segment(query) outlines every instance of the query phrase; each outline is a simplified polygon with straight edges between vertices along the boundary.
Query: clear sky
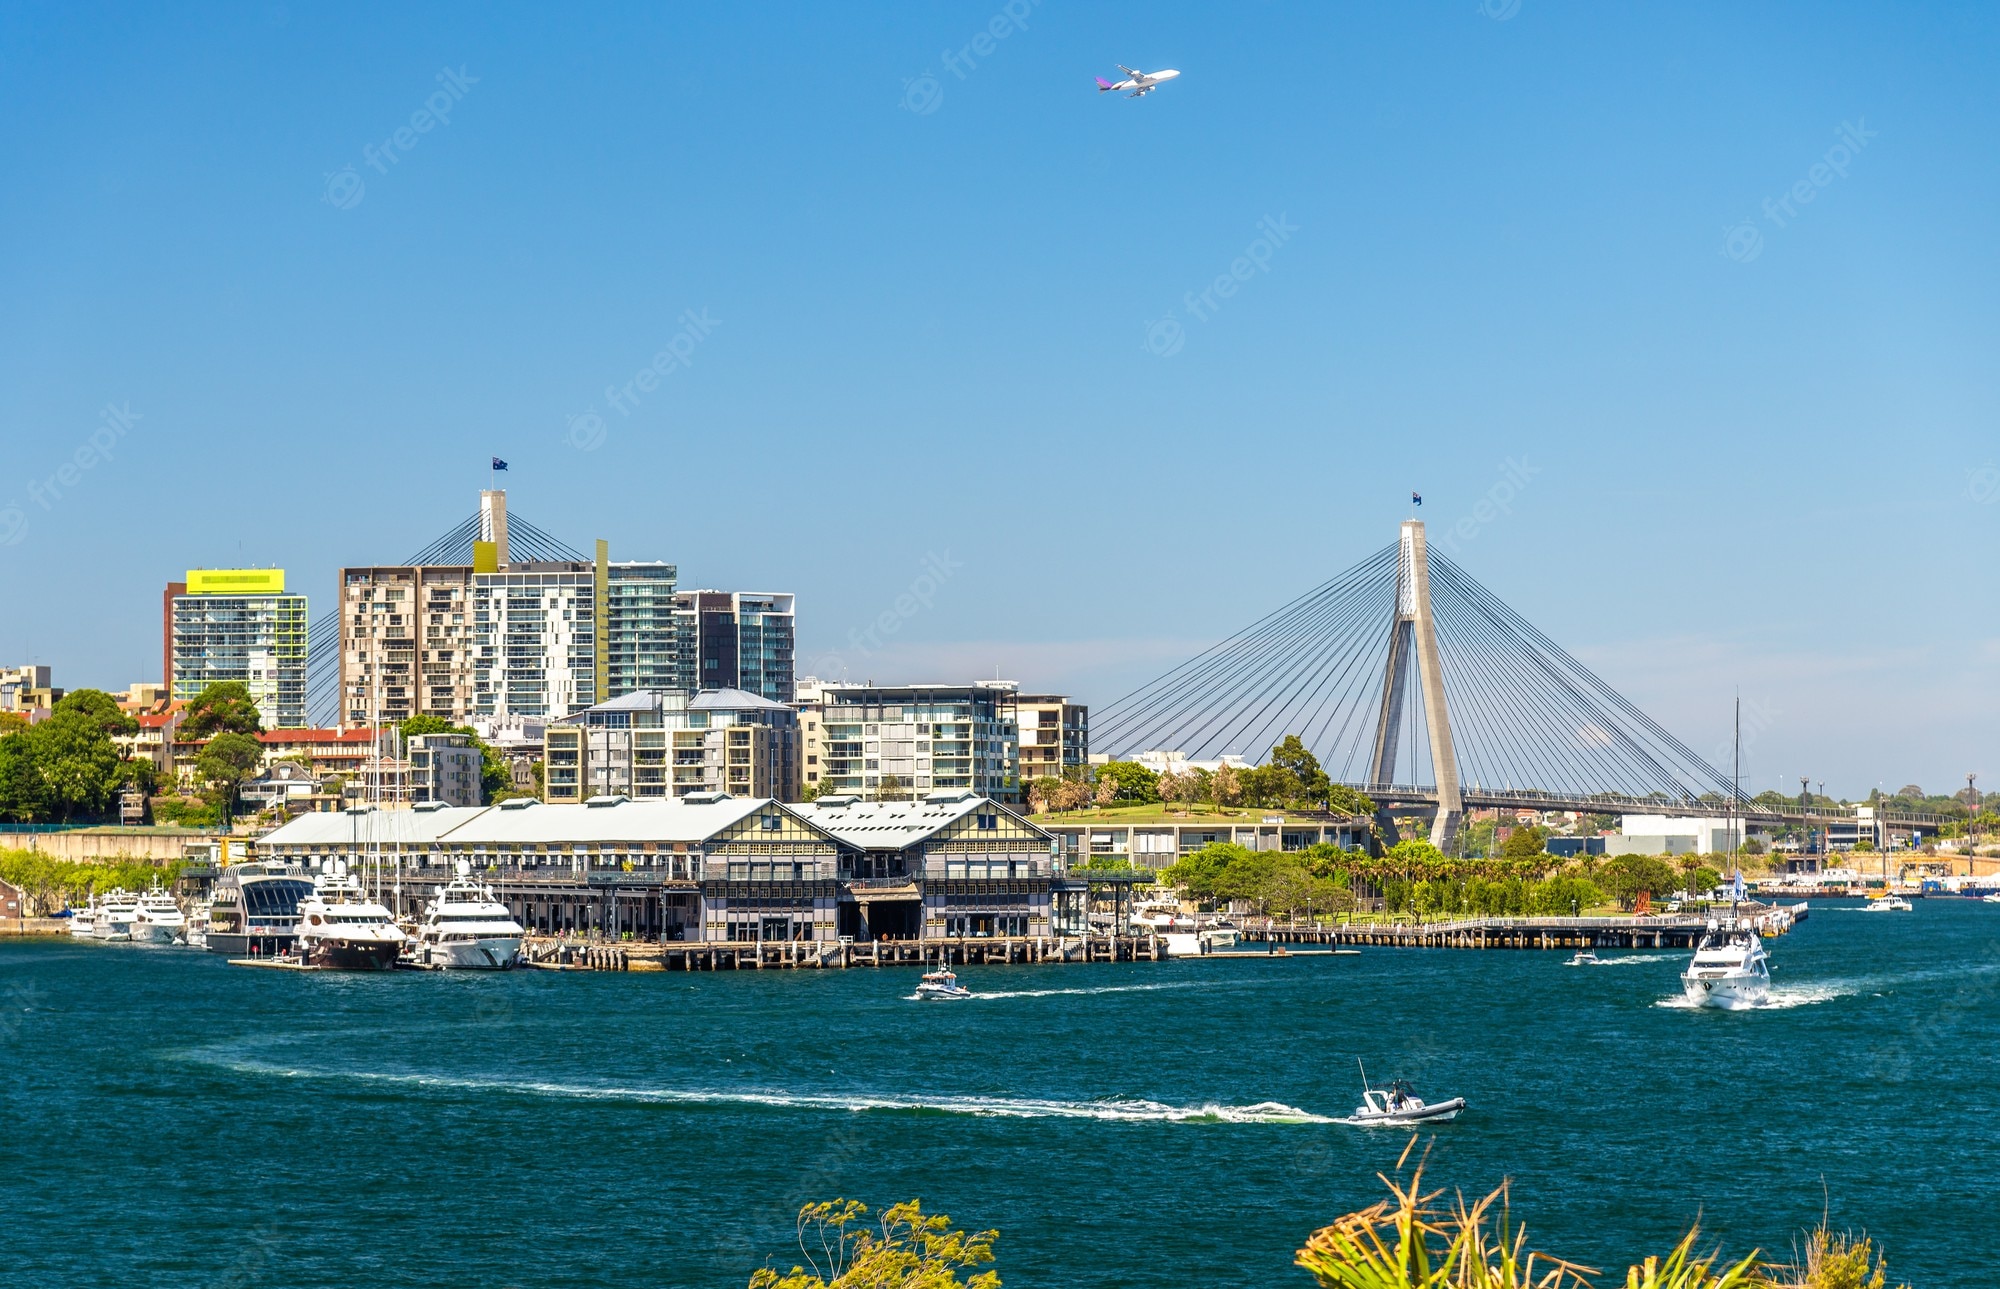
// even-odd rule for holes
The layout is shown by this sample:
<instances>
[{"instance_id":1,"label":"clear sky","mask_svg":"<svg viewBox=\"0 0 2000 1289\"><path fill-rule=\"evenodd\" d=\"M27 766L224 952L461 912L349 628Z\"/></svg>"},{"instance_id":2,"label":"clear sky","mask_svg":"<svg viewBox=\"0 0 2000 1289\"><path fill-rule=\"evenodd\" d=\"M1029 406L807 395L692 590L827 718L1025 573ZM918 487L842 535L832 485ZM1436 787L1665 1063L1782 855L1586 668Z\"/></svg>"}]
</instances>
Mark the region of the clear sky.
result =
<instances>
[{"instance_id":1,"label":"clear sky","mask_svg":"<svg viewBox=\"0 0 2000 1289\"><path fill-rule=\"evenodd\" d=\"M402 560L471 511L497 453L514 511L579 546L678 562L684 585L797 592L802 667L883 681L1002 674L1101 704L1390 541L1415 488L1436 535L1464 521L1457 560L1700 751L1719 747L1740 687L1753 787L1814 776L1836 792L1999 783L2000 620L1988 591L2000 513L1999 7L1870 3L1620 5L1501 0L1370 6L927 1L923 4L753 6L5 5L0 29L0 662L47 661L67 687L158 679L160 587L189 567L273 563L324 606L341 564ZM863 636L932 560L950 576L892 635ZM1184 74L1140 101L1093 91L1118 62Z\"/></svg>"}]
</instances>

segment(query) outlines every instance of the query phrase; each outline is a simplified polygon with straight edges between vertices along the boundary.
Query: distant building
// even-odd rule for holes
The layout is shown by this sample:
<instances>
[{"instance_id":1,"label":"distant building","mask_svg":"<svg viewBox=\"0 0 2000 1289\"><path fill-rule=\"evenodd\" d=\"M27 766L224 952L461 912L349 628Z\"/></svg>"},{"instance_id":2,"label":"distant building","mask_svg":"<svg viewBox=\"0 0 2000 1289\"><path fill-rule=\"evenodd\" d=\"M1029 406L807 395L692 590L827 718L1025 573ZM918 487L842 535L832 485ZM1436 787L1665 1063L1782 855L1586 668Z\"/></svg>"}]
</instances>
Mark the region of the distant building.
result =
<instances>
[{"instance_id":1,"label":"distant building","mask_svg":"<svg viewBox=\"0 0 2000 1289\"><path fill-rule=\"evenodd\" d=\"M696 590L677 593L674 610L677 669L672 687L694 692L705 689L736 688L784 704L794 699L795 612L792 594Z\"/></svg>"},{"instance_id":2,"label":"distant building","mask_svg":"<svg viewBox=\"0 0 2000 1289\"><path fill-rule=\"evenodd\" d=\"M1619 833L1605 836L1603 853L1610 855L1664 855L1729 853L1740 847L1743 837L1742 822L1719 817L1676 817L1660 815L1624 815Z\"/></svg>"},{"instance_id":3,"label":"distant building","mask_svg":"<svg viewBox=\"0 0 2000 1289\"><path fill-rule=\"evenodd\" d=\"M616 794L638 799L712 793L794 800L800 795L799 719L791 707L743 690L704 690L689 698L677 690L647 690L621 696L548 725L544 751L545 801L567 804Z\"/></svg>"},{"instance_id":4,"label":"distant building","mask_svg":"<svg viewBox=\"0 0 2000 1289\"><path fill-rule=\"evenodd\" d=\"M1183 751L1154 749L1140 752L1132 758L1134 762L1159 775L1169 774L1182 775L1198 771L1213 773L1224 766L1240 770L1252 769L1254 764L1239 754L1228 753L1211 760L1189 759Z\"/></svg>"},{"instance_id":5,"label":"distant building","mask_svg":"<svg viewBox=\"0 0 2000 1289\"><path fill-rule=\"evenodd\" d=\"M52 669L46 665L28 665L0 669L0 711L28 716L31 722L45 717L64 696L64 691L52 686Z\"/></svg>"},{"instance_id":6,"label":"distant building","mask_svg":"<svg viewBox=\"0 0 2000 1289\"><path fill-rule=\"evenodd\" d=\"M306 767L294 762L278 762L267 766L240 786L239 799L246 810L254 812L272 809L286 809L296 805L303 808L307 799L318 792L318 777Z\"/></svg>"},{"instance_id":7,"label":"distant building","mask_svg":"<svg viewBox=\"0 0 2000 1289\"><path fill-rule=\"evenodd\" d=\"M283 569L188 570L186 582L169 585L165 603L166 679L173 699L187 703L213 682L236 681L246 684L267 728L306 726L307 598L286 592Z\"/></svg>"},{"instance_id":8,"label":"distant building","mask_svg":"<svg viewBox=\"0 0 2000 1289\"><path fill-rule=\"evenodd\" d=\"M804 729L807 782L825 792L865 797L919 798L933 791L964 790L1013 804L1021 800L1018 735L1014 720L1017 686L1009 681L891 686L820 681L796 705Z\"/></svg>"},{"instance_id":9,"label":"distant building","mask_svg":"<svg viewBox=\"0 0 2000 1289\"><path fill-rule=\"evenodd\" d=\"M463 734L437 733L411 736L408 740L404 759L408 762L410 798L413 802L435 802L452 806L475 806L483 804L483 756L471 737Z\"/></svg>"},{"instance_id":10,"label":"distant building","mask_svg":"<svg viewBox=\"0 0 2000 1289\"><path fill-rule=\"evenodd\" d=\"M1023 785L1038 777L1063 777L1067 771L1083 771L1090 762L1088 708L1060 695L1016 695L1013 705L1019 743L1019 777Z\"/></svg>"}]
</instances>

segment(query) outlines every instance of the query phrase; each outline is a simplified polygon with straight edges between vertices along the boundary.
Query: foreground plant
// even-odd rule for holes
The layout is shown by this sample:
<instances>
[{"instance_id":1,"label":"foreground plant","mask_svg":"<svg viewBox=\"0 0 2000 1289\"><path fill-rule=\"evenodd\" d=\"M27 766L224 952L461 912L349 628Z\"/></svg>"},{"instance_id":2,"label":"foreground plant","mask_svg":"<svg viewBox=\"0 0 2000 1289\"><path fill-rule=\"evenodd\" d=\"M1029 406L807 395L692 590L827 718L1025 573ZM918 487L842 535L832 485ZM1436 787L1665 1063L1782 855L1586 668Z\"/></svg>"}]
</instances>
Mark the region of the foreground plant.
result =
<instances>
[{"instance_id":1,"label":"foreground plant","mask_svg":"<svg viewBox=\"0 0 2000 1289\"><path fill-rule=\"evenodd\" d=\"M1512 1224L1504 1185L1469 1207L1461 1196L1447 1212L1433 1205L1440 1192L1423 1193L1421 1164L1404 1187L1383 1176L1392 1198L1345 1217L1313 1234L1296 1259L1325 1289L1587 1289L1597 1270L1528 1249L1525 1227ZM1759 1275L1756 1253L1718 1272L1716 1255L1697 1257L1692 1252L1698 1231L1692 1230L1666 1258L1650 1257L1628 1271L1626 1289L1750 1289L1770 1283Z\"/></svg>"},{"instance_id":2,"label":"foreground plant","mask_svg":"<svg viewBox=\"0 0 2000 1289\"><path fill-rule=\"evenodd\" d=\"M1884 1289L1886 1281L1886 1259L1877 1253L1869 1237L1834 1233L1823 1223L1819 1228L1809 1233L1800 1264L1791 1267L1773 1268L1773 1277L1766 1282L1775 1289Z\"/></svg>"},{"instance_id":3,"label":"foreground plant","mask_svg":"<svg viewBox=\"0 0 2000 1289\"><path fill-rule=\"evenodd\" d=\"M878 1220L879 1232L863 1221L869 1209L857 1201L839 1199L802 1206L797 1219L798 1243L807 1265L796 1265L785 1275L767 1266L752 1274L748 1289L959 1289L1000 1289L999 1273L988 1270L961 1280L960 1271L994 1261L992 1246L999 1232L990 1230L970 1234L951 1228L949 1216L924 1214L917 1199L885 1209Z\"/></svg>"}]
</instances>

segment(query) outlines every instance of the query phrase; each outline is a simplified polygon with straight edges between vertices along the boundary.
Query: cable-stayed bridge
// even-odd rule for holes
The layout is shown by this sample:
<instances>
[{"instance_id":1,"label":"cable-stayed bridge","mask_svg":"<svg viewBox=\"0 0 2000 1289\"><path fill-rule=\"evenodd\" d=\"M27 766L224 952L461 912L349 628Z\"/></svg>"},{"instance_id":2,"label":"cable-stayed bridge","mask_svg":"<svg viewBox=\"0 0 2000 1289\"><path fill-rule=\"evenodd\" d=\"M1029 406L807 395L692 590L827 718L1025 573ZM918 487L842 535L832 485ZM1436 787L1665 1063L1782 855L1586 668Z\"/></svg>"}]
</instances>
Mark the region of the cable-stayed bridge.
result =
<instances>
[{"instance_id":1,"label":"cable-stayed bridge","mask_svg":"<svg viewBox=\"0 0 2000 1289\"><path fill-rule=\"evenodd\" d=\"M1255 762L1287 734L1297 734L1335 781L1358 787L1387 812L1417 810L1433 815L1432 842L1446 847L1469 807L1736 817L1755 823L1814 823L1854 817L1849 809L1777 809L1740 799L1729 773L1712 766L1449 559L1428 549L1422 521L1405 521L1396 542L1092 715L1092 747L1123 758L1161 748L1201 761L1235 753ZM1930 815L1897 819L1922 826L1942 822Z\"/></svg>"}]
</instances>

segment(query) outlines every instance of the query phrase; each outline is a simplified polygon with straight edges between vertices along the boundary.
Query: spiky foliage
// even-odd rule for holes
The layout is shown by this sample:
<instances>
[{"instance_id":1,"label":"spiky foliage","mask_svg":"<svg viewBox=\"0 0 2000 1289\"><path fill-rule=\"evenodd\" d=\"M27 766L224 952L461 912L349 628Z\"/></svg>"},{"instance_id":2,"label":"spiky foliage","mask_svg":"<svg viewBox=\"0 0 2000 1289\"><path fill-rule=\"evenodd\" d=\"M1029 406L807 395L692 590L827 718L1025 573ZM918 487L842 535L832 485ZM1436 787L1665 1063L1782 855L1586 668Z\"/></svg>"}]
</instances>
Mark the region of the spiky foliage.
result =
<instances>
[{"instance_id":1,"label":"spiky foliage","mask_svg":"<svg viewBox=\"0 0 2000 1289\"><path fill-rule=\"evenodd\" d=\"M1773 1269L1768 1283L1774 1289L1884 1289L1886 1282L1886 1259L1877 1253L1869 1237L1835 1233L1824 1225L1807 1235L1800 1262L1793 1266Z\"/></svg>"},{"instance_id":2,"label":"spiky foliage","mask_svg":"<svg viewBox=\"0 0 2000 1289\"><path fill-rule=\"evenodd\" d=\"M960 1271L994 1261L992 1246L999 1232L990 1230L970 1234L952 1228L948 1216L923 1214L918 1199L890 1207L878 1218L879 1233L864 1222L869 1209L855 1200L839 1199L802 1206L797 1219L798 1242L807 1263L782 1274L766 1266L752 1275L748 1289L1000 1289L999 1273L988 1270L961 1280Z\"/></svg>"},{"instance_id":3,"label":"spiky foliage","mask_svg":"<svg viewBox=\"0 0 2000 1289\"><path fill-rule=\"evenodd\" d=\"M1596 1270L1528 1249L1525 1227L1512 1224L1505 1185L1473 1204L1458 1196L1448 1210L1435 1205L1440 1192L1423 1193L1421 1164L1405 1186L1383 1175L1391 1198L1343 1218L1313 1234L1296 1259L1326 1289L1587 1289ZM1691 1254L1697 1233L1692 1230L1666 1258L1650 1257L1627 1273L1626 1289L1753 1289L1758 1284L1755 1254L1718 1273L1714 1256L1699 1258ZM1408 1161L1407 1147L1397 1169Z\"/></svg>"}]
</instances>

